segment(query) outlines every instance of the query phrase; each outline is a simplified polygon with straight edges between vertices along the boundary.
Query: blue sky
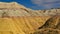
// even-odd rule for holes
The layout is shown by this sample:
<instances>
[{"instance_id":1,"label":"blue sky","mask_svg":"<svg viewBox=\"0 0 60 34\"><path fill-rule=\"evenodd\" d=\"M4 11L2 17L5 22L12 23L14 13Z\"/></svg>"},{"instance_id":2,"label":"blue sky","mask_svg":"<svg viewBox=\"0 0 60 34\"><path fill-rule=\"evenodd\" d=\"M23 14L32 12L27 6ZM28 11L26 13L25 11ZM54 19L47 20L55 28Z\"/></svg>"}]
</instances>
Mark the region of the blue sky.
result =
<instances>
[{"instance_id":1,"label":"blue sky","mask_svg":"<svg viewBox=\"0 0 60 34\"><path fill-rule=\"evenodd\" d=\"M0 2L14 2L12 1L18 2L18 3L23 5L28 8L35 9L33 10L45 9L55 8L59 8L60 6L60 0L0 0Z\"/></svg>"}]
</instances>

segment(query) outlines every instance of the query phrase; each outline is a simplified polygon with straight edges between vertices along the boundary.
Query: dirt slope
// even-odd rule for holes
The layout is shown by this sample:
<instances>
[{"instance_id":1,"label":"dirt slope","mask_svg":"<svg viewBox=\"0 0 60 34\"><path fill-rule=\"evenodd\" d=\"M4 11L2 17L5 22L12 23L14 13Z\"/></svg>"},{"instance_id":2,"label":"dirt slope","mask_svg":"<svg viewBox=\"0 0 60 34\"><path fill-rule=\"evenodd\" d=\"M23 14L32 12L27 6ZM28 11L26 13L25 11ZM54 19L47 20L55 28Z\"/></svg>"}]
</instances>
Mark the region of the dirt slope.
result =
<instances>
[{"instance_id":1,"label":"dirt slope","mask_svg":"<svg viewBox=\"0 0 60 34\"><path fill-rule=\"evenodd\" d=\"M52 23L54 23L54 25L58 24L58 22L59 20L58 20L60 17L59 16L60 16L60 9L50 9L50 10L32 10L32 9L27 8L15 2L6 3L6 2L0 2L0 34L31 34L32 33L32 34L35 34L34 32L38 30L41 31L40 29L43 29L42 32L45 29L45 27L47 28L49 28L49 25L52 28L51 26L53 26ZM48 26L44 24L48 24ZM57 26L59 30L59 26ZM55 16L56 18L54 18ZM50 20L48 21L48 20ZM52 20L52 22L51 21ZM55 22L57 22L55 23ZM57 16L57 17L56 16ZM51 23L51 24L50 24ZM44 25L45 25L45 26ZM47 26L47 27L46 26ZM42 28L41 28L42 27Z\"/></svg>"}]
</instances>

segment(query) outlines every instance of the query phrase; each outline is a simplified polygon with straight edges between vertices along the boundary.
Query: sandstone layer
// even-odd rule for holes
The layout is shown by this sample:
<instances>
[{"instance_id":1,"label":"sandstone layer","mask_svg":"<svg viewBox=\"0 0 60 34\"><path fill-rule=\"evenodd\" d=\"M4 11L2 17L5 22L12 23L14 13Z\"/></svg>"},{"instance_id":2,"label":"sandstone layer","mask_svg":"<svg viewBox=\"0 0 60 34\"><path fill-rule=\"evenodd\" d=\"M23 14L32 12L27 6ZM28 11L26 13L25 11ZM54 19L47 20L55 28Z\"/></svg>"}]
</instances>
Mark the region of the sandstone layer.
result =
<instances>
[{"instance_id":1,"label":"sandstone layer","mask_svg":"<svg viewBox=\"0 0 60 34\"><path fill-rule=\"evenodd\" d=\"M59 29L60 24L59 26L60 23L59 21L60 19L60 9L56 8L58 9L54 8L56 9L43 10L34 10L27 8L22 5L19 4L15 2L5 3L7 2L0 2L0 34L40 34L41 34L43 30L44 32L44 33L46 34L49 32L47 31L50 30L56 31L57 30L59 32L60 32L60 27ZM47 32L45 33L46 32L44 30L46 30ZM50 33L52 34L56 33L54 32L55 33ZM57 33L59 34L60 34L60 33ZM35 32L36 32L37 33L35 33ZM40 33L38 33L38 32L39 32Z\"/></svg>"}]
</instances>

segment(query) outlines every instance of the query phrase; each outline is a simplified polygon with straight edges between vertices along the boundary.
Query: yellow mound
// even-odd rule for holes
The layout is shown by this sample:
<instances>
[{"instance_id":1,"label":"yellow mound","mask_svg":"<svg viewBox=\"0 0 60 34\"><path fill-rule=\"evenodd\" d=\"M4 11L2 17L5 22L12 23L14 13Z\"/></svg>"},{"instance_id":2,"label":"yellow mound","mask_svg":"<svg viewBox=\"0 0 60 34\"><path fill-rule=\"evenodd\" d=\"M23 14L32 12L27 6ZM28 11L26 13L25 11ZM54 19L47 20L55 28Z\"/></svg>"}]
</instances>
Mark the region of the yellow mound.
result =
<instances>
[{"instance_id":1,"label":"yellow mound","mask_svg":"<svg viewBox=\"0 0 60 34\"><path fill-rule=\"evenodd\" d=\"M49 17L45 18L47 17L13 17L11 18L0 18L0 33L4 33L5 34L10 33L8 34L12 33L17 34L17 33L22 34L28 34L36 30L43 25L46 20L50 18Z\"/></svg>"}]
</instances>

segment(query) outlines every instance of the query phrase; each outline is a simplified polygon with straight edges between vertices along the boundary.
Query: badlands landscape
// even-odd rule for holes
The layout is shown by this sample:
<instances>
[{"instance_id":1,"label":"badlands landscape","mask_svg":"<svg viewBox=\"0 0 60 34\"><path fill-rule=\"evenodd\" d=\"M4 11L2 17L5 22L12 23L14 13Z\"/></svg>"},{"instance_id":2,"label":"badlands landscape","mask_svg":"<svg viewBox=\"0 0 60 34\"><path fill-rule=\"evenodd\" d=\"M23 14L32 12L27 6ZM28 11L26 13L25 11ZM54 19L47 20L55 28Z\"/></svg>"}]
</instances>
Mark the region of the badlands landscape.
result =
<instances>
[{"instance_id":1,"label":"badlands landscape","mask_svg":"<svg viewBox=\"0 0 60 34\"><path fill-rule=\"evenodd\" d=\"M60 34L60 26L59 28L60 24L60 8L54 8L47 10L33 10L29 8L27 8L24 6L15 2L10 2L8 3L4 2L0 2L0 34Z\"/></svg>"}]
</instances>

